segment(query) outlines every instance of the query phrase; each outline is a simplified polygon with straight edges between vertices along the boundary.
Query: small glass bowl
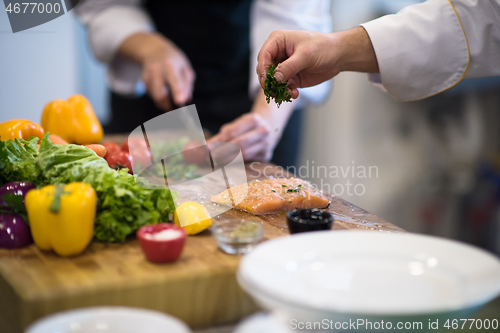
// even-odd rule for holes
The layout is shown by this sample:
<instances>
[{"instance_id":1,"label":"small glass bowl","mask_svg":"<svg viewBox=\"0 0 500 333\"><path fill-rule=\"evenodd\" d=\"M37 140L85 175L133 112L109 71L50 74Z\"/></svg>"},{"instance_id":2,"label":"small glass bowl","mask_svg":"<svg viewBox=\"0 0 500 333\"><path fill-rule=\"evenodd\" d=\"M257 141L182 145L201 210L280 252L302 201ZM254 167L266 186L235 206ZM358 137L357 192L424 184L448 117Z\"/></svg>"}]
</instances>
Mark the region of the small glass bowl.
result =
<instances>
[{"instance_id":1,"label":"small glass bowl","mask_svg":"<svg viewBox=\"0 0 500 333\"><path fill-rule=\"evenodd\" d=\"M212 233L222 251L223 251L229 254L244 254L250 252L258 242L262 239L263 233L263 227L261 223L254 221L252 221L222 220L224 221L218 221L211 227ZM242 228L246 229L249 227L255 229L250 232L241 232ZM239 232L240 236L237 236Z\"/></svg>"}]
</instances>

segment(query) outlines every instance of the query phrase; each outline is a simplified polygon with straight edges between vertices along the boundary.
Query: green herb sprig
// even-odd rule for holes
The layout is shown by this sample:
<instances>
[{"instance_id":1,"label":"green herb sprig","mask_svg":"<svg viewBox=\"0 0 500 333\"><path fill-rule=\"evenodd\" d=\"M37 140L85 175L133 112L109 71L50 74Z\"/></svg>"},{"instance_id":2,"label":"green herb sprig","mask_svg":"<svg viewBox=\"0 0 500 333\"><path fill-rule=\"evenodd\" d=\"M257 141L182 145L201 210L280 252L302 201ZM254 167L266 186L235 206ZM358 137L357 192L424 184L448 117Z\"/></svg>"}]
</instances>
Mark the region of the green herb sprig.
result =
<instances>
[{"instance_id":1,"label":"green herb sprig","mask_svg":"<svg viewBox=\"0 0 500 333\"><path fill-rule=\"evenodd\" d=\"M278 107L278 109L283 102L291 102L292 95L287 87L287 82L278 82L274 76L276 66L271 64L267 67L267 71L265 83L264 93L266 97L266 100L269 105L271 98L273 98Z\"/></svg>"}]
</instances>

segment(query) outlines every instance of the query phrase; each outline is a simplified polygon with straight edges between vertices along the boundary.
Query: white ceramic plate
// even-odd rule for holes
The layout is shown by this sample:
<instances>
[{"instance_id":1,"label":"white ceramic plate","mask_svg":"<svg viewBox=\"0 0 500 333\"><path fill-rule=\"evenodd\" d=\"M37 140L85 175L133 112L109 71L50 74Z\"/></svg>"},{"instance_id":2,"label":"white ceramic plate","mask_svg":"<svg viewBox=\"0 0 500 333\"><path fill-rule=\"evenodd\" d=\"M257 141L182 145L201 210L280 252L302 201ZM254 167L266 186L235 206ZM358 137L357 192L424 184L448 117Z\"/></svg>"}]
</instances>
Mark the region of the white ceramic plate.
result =
<instances>
[{"instance_id":1,"label":"white ceramic plate","mask_svg":"<svg viewBox=\"0 0 500 333\"><path fill-rule=\"evenodd\" d=\"M500 294L500 261L494 256L478 248L458 242L435 237L412 234L396 234L362 231L327 231L301 234L266 242L256 247L254 251L243 258L238 273L238 279L243 288L267 308L288 307L314 312L404 316L409 315L450 312L479 307Z\"/></svg>"},{"instance_id":2,"label":"white ceramic plate","mask_svg":"<svg viewBox=\"0 0 500 333\"><path fill-rule=\"evenodd\" d=\"M28 328L26 333L108 333L145 333L163 333L167 332L172 333L190 333L191 331L188 326L178 319L160 312L150 310L122 307L93 307L63 312L41 319Z\"/></svg>"}]
</instances>

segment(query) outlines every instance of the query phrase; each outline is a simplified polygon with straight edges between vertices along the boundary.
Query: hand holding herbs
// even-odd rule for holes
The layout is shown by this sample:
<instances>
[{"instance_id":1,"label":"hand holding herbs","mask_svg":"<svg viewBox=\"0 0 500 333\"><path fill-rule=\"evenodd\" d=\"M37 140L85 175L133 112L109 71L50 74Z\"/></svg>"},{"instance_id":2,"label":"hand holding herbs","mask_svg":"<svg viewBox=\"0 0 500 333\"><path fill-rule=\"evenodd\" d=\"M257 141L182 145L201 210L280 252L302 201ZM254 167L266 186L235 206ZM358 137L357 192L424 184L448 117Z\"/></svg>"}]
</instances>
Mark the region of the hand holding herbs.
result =
<instances>
[{"instance_id":1,"label":"hand holding herbs","mask_svg":"<svg viewBox=\"0 0 500 333\"><path fill-rule=\"evenodd\" d=\"M271 64L267 68L267 72L265 82L264 93L266 97L266 100L269 105L270 99L273 98L278 107L278 109L283 102L291 102L292 95L289 90L287 86L288 81L284 82L278 82L274 76L275 68L277 67Z\"/></svg>"}]
</instances>

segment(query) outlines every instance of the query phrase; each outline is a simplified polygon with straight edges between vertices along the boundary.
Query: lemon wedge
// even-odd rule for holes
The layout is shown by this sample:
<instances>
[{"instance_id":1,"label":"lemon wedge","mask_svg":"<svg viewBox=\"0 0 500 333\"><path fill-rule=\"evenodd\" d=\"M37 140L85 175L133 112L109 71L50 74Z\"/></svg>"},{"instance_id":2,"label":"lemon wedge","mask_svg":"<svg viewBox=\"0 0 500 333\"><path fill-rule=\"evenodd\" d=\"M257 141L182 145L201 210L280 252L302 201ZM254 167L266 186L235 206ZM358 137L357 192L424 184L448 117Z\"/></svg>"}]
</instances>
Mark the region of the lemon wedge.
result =
<instances>
[{"instance_id":1,"label":"lemon wedge","mask_svg":"<svg viewBox=\"0 0 500 333\"><path fill-rule=\"evenodd\" d=\"M174 224L180 226L185 229L188 235L194 235L199 233L209 228L212 224L212 220L208 214L204 206L195 202L190 201L180 204L176 209L174 215Z\"/></svg>"}]
</instances>

